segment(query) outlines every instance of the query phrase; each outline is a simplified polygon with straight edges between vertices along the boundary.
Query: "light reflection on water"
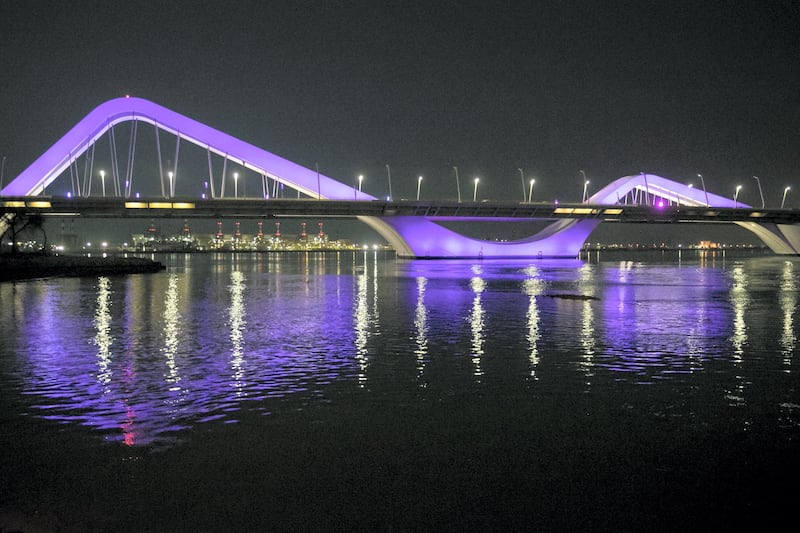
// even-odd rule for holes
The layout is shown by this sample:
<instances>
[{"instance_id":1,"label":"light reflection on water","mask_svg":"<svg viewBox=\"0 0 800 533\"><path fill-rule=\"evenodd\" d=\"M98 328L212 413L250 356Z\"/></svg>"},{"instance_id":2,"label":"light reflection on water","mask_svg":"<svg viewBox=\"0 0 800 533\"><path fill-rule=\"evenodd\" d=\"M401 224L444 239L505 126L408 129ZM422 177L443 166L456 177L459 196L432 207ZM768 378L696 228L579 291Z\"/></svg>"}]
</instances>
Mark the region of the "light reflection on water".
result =
<instances>
[{"instance_id":1,"label":"light reflection on water","mask_svg":"<svg viewBox=\"0 0 800 533\"><path fill-rule=\"evenodd\" d=\"M691 383L712 371L721 382L719 396L727 405L746 408L756 377L774 371L773 351L780 354L776 372L792 373L796 344L797 272L792 261L769 258L718 264L705 261L664 264L623 260L591 264L578 261L445 261L437 262L385 260L375 252L349 254L173 256L167 272L156 275L85 279L57 279L0 285L7 334L0 345L5 378L30 396L36 415L66 423L75 422L102 430L106 438L134 445L175 442L186 428L215 418L234 423L241 408L267 413L276 406L264 402L292 394L321 399L333 389L390 390L402 396L417 387L501 387L502 383L528 382L530 387L556 387L565 393L604 390L616 383L697 387ZM787 391L780 405L795 405ZM780 407L792 419L797 411ZM462 381L467 363L469 380Z\"/></svg>"}]
</instances>

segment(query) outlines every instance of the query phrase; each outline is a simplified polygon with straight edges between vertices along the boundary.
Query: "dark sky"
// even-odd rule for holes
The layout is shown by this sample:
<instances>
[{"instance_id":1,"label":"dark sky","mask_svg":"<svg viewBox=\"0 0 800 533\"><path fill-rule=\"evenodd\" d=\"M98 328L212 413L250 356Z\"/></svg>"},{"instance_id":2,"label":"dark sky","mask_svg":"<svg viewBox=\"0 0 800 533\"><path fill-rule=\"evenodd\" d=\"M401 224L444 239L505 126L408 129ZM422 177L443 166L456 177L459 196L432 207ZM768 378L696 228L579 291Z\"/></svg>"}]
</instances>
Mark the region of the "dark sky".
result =
<instances>
[{"instance_id":1,"label":"dark sky","mask_svg":"<svg viewBox=\"0 0 800 533\"><path fill-rule=\"evenodd\" d=\"M8 182L100 102L128 93L146 98L309 167L318 162L323 173L347 182L364 173L364 190L379 197L386 193L385 165L390 163L395 196L414 197L417 175L425 175L423 197L455 197L452 165L457 165L463 181L480 175L481 197L514 200L522 196L518 167L535 179L537 199L581 200L583 168L595 189L621 176L645 171L688 182L701 172L709 189L725 195L742 183L741 201L759 203L754 174L760 177L768 204L778 205L785 185L799 191L788 203L800 206L800 1L560 1L491 2L381 1L354 2L198 1L75 1L1 0L0 5L0 155L7 157L4 181Z\"/></svg>"}]
</instances>

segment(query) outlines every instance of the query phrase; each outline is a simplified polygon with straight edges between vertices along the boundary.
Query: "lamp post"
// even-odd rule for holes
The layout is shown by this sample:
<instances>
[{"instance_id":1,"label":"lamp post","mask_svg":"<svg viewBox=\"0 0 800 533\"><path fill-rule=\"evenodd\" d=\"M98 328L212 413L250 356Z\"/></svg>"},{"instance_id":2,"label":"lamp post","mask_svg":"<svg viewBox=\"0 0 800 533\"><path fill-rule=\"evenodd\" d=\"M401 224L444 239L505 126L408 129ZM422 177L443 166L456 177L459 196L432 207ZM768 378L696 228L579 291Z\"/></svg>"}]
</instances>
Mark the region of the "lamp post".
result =
<instances>
[{"instance_id":1,"label":"lamp post","mask_svg":"<svg viewBox=\"0 0 800 533\"><path fill-rule=\"evenodd\" d=\"M526 202L526 189L525 184L524 173L522 168L518 168L518 170L520 174L522 186L523 196L523 203Z\"/></svg>"},{"instance_id":2,"label":"lamp post","mask_svg":"<svg viewBox=\"0 0 800 533\"><path fill-rule=\"evenodd\" d=\"M758 177L757 176L753 176L753 177L757 182L761 200L762 200L762 209L766 208L765 207L765 203L760 181Z\"/></svg>"},{"instance_id":3,"label":"lamp post","mask_svg":"<svg viewBox=\"0 0 800 533\"><path fill-rule=\"evenodd\" d=\"M386 166L388 182L388 193L387 200L391 200L392 196L391 179L390 167L387 163Z\"/></svg>"},{"instance_id":4,"label":"lamp post","mask_svg":"<svg viewBox=\"0 0 800 533\"><path fill-rule=\"evenodd\" d=\"M477 176L474 180L473 203L477 201L477 189L479 181L479 179Z\"/></svg>"},{"instance_id":5,"label":"lamp post","mask_svg":"<svg viewBox=\"0 0 800 533\"><path fill-rule=\"evenodd\" d=\"M740 185L738 185L735 190L734 197L733 196L735 207L738 207L738 197L740 190L743 187Z\"/></svg>"},{"instance_id":6,"label":"lamp post","mask_svg":"<svg viewBox=\"0 0 800 533\"><path fill-rule=\"evenodd\" d=\"M785 201L787 194L790 189L790 188L788 185L784 190L781 205L781 209L785 208L784 207Z\"/></svg>"},{"instance_id":7,"label":"lamp post","mask_svg":"<svg viewBox=\"0 0 800 533\"><path fill-rule=\"evenodd\" d=\"M419 201L420 197L421 185L423 178L424 177L420 176L418 178L418 184L417 189L416 200Z\"/></svg>"},{"instance_id":8,"label":"lamp post","mask_svg":"<svg viewBox=\"0 0 800 533\"><path fill-rule=\"evenodd\" d=\"M100 170L101 179L102 195L104 197L106 196L105 187L105 172L104 170Z\"/></svg>"},{"instance_id":9,"label":"lamp post","mask_svg":"<svg viewBox=\"0 0 800 533\"><path fill-rule=\"evenodd\" d=\"M585 202L586 196L586 188L588 184L589 183L587 179L586 174L583 170L579 170L579 173L582 175L584 183L584 191L582 199L582 203Z\"/></svg>"},{"instance_id":10,"label":"lamp post","mask_svg":"<svg viewBox=\"0 0 800 533\"><path fill-rule=\"evenodd\" d=\"M363 175L359 175L357 181L357 190L354 186L353 192L354 190L354 200L356 200L358 195L358 193L360 193L362 189Z\"/></svg>"},{"instance_id":11,"label":"lamp post","mask_svg":"<svg viewBox=\"0 0 800 533\"><path fill-rule=\"evenodd\" d=\"M532 203L532 199L533 189L535 183L535 179L531 179L529 183L528 200L529 203Z\"/></svg>"},{"instance_id":12,"label":"lamp post","mask_svg":"<svg viewBox=\"0 0 800 533\"><path fill-rule=\"evenodd\" d=\"M704 193L706 201L706 206L710 206L710 204L708 198L708 194L705 185L704 180L702 175L698 173L697 176L700 178Z\"/></svg>"},{"instance_id":13,"label":"lamp post","mask_svg":"<svg viewBox=\"0 0 800 533\"><path fill-rule=\"evenodd\" d=\"M170 197L174 197L174 180L173 182L174 173L171 171L169 171L168 174L169 183Z\"/></svg>"},{"instance_id":14,"label":"lamp post","mask_svg":"<svg viewBox=\"0 0 800 533\"><path fill-rule=\"evenodd\" d=\"M234 172L233 177L234 177L235 191L235 198L238 198L238 180L239 176L238 172Z\"/></svg>"},{"instance_id":15,"label":"lamp post","mask_svg":"<svg viewBox=\"0 0 800 533\"><path fill-rule=\"evenodd\" d=\"M462 200L461 197L460 185L458 171L457 166L454 166L455 175L457 188L457 195L458 203L461 203Z\"/></svg>"}]
</instances>

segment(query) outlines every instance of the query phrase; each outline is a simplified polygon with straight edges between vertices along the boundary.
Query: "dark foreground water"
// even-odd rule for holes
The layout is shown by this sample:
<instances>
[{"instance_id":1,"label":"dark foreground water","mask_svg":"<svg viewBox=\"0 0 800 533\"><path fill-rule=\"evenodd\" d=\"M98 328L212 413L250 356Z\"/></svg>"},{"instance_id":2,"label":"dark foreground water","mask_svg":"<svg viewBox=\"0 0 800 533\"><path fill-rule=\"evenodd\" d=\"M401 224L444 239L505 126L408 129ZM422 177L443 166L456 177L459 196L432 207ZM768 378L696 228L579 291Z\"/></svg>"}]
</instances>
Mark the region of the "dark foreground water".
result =
<instances>
[{"instance_id":1,"label":"dark foreground water","mask_svg":"<svg viewBox=\"0 0 800 533\"><path fill-rule=\"evenodd\" d=\"M593 255L586 261L404 261L370 253L164 256L168 271L151 275L43 280L0 285L0 531L209 531L356 530L368 531L525 530L621 531L730 530L795 521L797 476L800 472L800 362L798 358L800 259L692 253Z\"/></svg>"}]
</instances>

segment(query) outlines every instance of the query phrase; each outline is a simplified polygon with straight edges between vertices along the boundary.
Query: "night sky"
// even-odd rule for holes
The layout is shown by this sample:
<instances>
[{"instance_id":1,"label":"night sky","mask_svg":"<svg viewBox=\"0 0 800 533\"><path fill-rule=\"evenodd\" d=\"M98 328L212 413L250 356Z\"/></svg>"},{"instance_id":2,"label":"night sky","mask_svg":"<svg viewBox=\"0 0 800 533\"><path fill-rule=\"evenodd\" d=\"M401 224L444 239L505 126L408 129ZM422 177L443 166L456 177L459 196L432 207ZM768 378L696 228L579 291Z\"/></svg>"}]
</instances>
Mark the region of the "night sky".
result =
<instances>
[{"instance_id":1,"label":"night sky","mask_svg":"<svg viewBox=\"0 0 800 533\"><path fill-rule=\"evenodd\" d=\"M793 187L786 204L800 208L800 2L787 1L482 2L388 1L350 2L70 1L0 1L0 156L6 156L6 184L100 102L126 94L146 98L287 158L349 183L363 173L365 193L386 195L386 163L391 166L394 196L414 197L417 175L424 175L423 198L455 198L454 164L464 182L480 175L480 197L515 201L523 196L518 167L536 181L535 200L580 201L583 185L582 168L591 182L590 193L618 177L644 171L691 183L702 172L709 190L726 195L742 184L741 201L760 204L754 174L760 177L768 205L778 206L785 186Z\"/></svg>"}]
</instances>

